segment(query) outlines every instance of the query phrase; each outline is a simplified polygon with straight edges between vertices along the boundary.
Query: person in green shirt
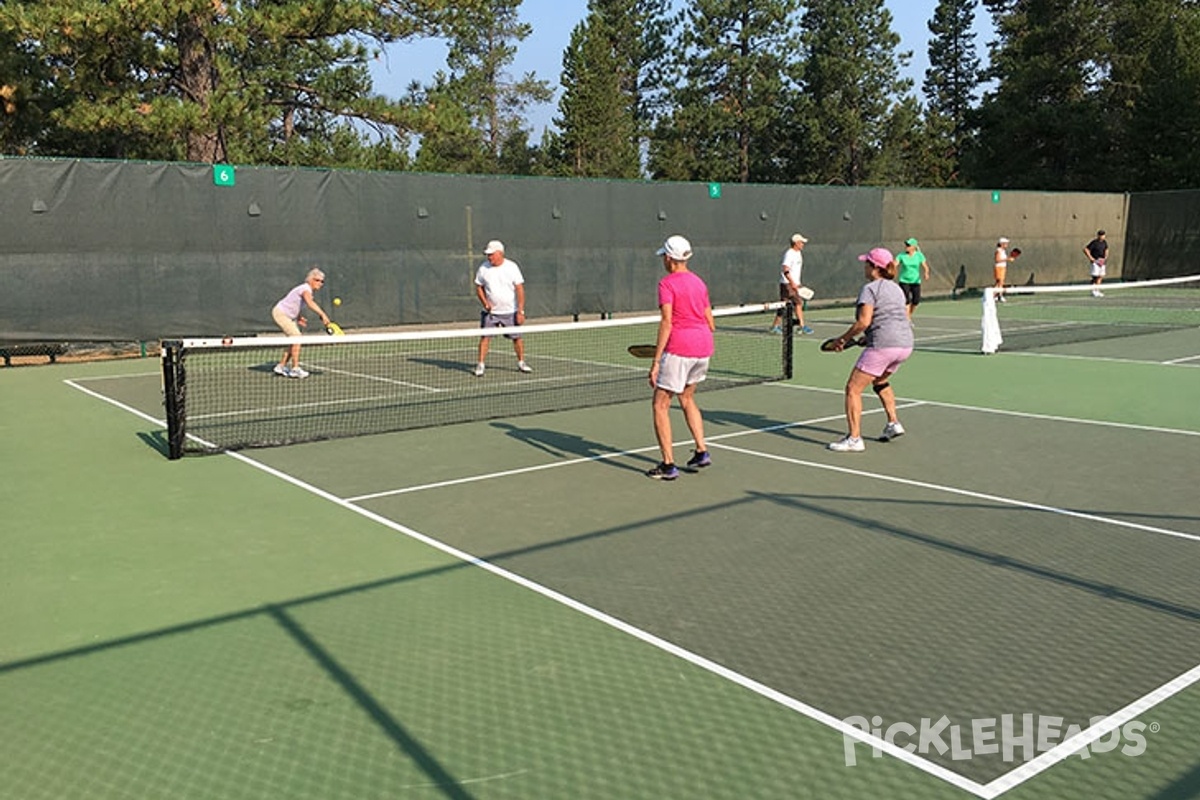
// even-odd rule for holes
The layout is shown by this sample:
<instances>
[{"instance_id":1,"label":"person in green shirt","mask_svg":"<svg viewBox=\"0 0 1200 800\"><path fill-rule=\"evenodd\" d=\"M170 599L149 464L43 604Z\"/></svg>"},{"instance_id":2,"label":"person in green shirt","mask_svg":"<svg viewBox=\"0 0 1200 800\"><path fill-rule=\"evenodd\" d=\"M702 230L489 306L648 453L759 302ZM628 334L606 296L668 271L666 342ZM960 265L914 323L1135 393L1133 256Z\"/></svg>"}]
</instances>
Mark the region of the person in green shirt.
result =
<instances>
[{"instance_id":1,"label":"person in green shirt","mask_svg":"<svg viewBox=\"0 0 1200 800\"><path fill-rule=\"evenodd\" d=\"M921 281L929 279L929 266L925 255L920 251L918 240L914 238L910 238L905 241L905 251L897 255L897 261L899 265L898 282L905 295L907 317L911 319L913 313L921 300Z\"/></svg>"}]
</instances>

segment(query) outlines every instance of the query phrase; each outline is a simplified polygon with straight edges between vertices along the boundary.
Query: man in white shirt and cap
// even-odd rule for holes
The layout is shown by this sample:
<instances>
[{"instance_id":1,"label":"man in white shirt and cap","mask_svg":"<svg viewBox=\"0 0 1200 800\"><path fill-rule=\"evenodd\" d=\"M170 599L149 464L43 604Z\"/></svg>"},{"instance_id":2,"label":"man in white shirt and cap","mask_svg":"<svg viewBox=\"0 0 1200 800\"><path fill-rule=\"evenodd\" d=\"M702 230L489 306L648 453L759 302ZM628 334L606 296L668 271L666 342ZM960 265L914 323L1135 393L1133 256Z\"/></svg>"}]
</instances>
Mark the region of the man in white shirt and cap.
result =
<instances>
[{"instance_id":1,"label":"man in white shirt and cap","mask_svg":"<svg viewBox=\"0 0 1200 800\"><path fill-rule=\"evenodd\" d=\"M483 307L481 314L481 328L511 327L514 332L502 334L512 341L518 361L517 368L522 373L533 372L524 359L524 344L520 334L515 331L525 320L525 296L523 275L518 265L505 257L504 244L498 240L491 240L484 250L486 261L478 268L475 280L476 294ZM480 339L477 363L472 374L478 377L484 376L486 358L492 336L485 336Z\"/></svg>"},{"instance_id":2,"label":"man in white shirt and cap","mask_svg":"<svg viewBox=\"0 0 1200 800\"><path fill-rule=\"evenodd\" d=\"M779 299L785 301L793 302L799 333L810 334L814 331L805 324L803 314L804 299L798 294L802 286L801 277L803 265L803 249L808 240L804 235L797 233L791 237L790 247L785 251L782 261L779 285ZM771 331L773 333L782 333L783 312L782 308L776 315Z\"/></svg>"}]
</instances>

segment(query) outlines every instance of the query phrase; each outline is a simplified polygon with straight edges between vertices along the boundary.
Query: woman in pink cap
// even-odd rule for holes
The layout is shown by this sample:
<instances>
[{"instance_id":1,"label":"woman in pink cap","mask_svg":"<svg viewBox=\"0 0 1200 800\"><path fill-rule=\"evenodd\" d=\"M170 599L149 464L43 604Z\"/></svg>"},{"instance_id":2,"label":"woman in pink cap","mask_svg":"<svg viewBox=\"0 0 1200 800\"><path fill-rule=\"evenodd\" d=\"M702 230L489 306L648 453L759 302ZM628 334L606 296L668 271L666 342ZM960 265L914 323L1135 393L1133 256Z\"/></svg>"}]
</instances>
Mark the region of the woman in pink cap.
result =
<instances>
[{"instance_id":1,"label":"woman in pink cap","mask_svg":"<svg viewBox=\"0 0 1200 800\"><path fill-rule=\"evenodd\" d=\"M838 452L862 452L865 448L861 435L862 393L869 384L880 399L888 420L879 440L886 441L899 437L905 432L897 417L894 391L888 379L911 354L913 349L912 329L908 319L904 292L895 281L897 264L890 250L880 247L859 256L867 282L861 289L857 300L856 321L835 343L838 351L865 332L866 345L851 372L845 387L845 409L849 431L843 439L829 444L828 449Z\"/></svg>"}]
</instances>

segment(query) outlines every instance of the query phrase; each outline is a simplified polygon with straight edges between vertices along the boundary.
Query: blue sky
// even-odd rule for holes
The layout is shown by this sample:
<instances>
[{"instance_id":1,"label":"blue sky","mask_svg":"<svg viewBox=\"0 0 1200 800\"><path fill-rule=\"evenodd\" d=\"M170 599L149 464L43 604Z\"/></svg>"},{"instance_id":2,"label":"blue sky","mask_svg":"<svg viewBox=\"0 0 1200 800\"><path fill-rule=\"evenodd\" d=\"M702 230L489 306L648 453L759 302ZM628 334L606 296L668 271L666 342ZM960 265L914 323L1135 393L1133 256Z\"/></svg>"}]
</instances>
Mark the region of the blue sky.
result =
<instances>
[{"instance_id":1,"label":"blue sky","mask_svg":"<svg viewBox=\"0 0 1200 800\"><path fill-rule=\"evenodd\" d=\"M517 55L511 68L514 77L533 71L558 91L562 54L568 44L571 31L586 16L587 0L525 0L520 8L521 18L533 26L533 33L518 45ZM428 81L438 69L444 69L446 50L444 43L426 40L391 46L375 64L372 73L376 91L388 97L399 98L412 80ZM893 28L901 37L900 51L912 51L912 58L906 76L912 79L918 94L927 64L926 51L929 35L927 26L938 0L884 0L893 17ZM531 142L538 142L556 112L556 101L530 110L529 119L532 129ZM976 13L976 43L980 50L980 57L985 59L986 45L990 37L990 20L985 10L980 7Z\"/></svg>"}]
</instances>

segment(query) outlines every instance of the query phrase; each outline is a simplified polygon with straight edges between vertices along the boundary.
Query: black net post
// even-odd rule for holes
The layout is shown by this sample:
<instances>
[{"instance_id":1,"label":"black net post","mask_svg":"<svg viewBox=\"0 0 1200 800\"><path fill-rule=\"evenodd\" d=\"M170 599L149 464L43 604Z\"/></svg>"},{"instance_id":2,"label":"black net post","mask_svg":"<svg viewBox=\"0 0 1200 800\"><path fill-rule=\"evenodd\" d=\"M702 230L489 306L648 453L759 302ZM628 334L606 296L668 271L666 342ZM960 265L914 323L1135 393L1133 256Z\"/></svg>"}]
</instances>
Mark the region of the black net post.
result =
<instances>
[{"instance_id":1,"label":"black net post","mask_svg":"<svg viewBox=\"0 0 1200 800\"><path fill-rule=\"evenodd\" d=\"M168 458L173 460L181 458L186 434L186 387L183 344L179 341L163 341L161 346L163 397L167 427Z\"/></svg>"},{"instance_id":2,"label":"black net post","mask_svg":"<svg viewBox=\"0 0 1200 800\"><path fill-rule=\"evenodd\" d=\"M793 338L795 326L795 307L793 301L788 301L786 308L784 309L782 373L784 379L791 379L793 375L793 363L794 343Z\"/></svg>"}]
</instances>

